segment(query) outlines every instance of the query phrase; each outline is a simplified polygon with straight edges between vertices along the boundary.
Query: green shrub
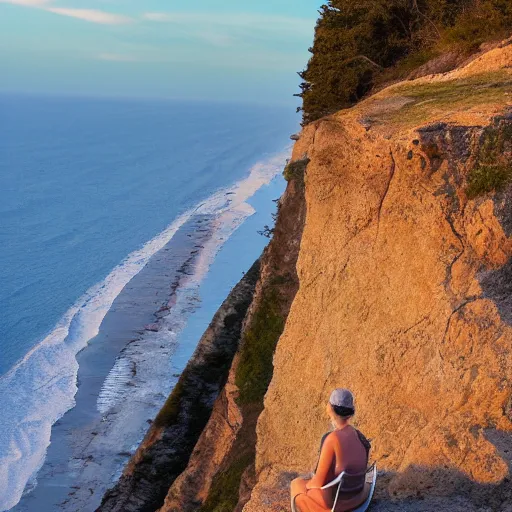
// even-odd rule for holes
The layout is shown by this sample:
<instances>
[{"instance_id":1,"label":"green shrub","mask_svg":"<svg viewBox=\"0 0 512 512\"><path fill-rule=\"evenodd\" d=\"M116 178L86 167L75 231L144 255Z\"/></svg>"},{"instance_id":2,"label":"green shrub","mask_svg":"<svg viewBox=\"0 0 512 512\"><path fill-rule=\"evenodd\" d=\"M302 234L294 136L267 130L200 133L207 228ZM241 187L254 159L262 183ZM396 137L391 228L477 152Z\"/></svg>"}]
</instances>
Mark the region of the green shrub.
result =
<instances>
[{"instance_id":1,"label":"green shrub","mask_svg":"<svg viewBox=\"0 0 512 512\"><path fill-rule=\"evenodd\" d=\"M154 424L157 427L167 427L176 423L181 409L183 396L186 391L186 376L184 374L177 383L161 409L155 419ZM186 369L184 373L186 373Z\"/></svg>"},{"instance_id":2,"label":"green shrub","mask_svg":"<svg viewBox=\"0 0 512 512\"><path fill-rule=\"evenodd\" d=\"M250 325L246 330L240 350L240 358L236 374L236 384L240 391L238 399L239 404L247 404L262 401L273 374L273 355L278 341L284 329L284 318L281 308L281 299L276 287L272 286L263 292L262 300L254 314Z\"/></svg>"},{"instance_id":3,"label":"green shrub","mask_svg":"<svg viewBox=\"0 0 512 512\"><path fill-rule=\"evenodd\" d=\"M394 66L384 69L381 73L374 75L374 83L377 88L396 81L406 79L412 72L441 54L438 50L431 48L427 48L410 54L397 62Z\"/></svg>"},{"instance_id":4,"label":"green shrub","mask_svg":"<svg viewBox=\"0 0 512 512\"><path fill-rule=\"evenodd\" d=\"M305 172L310 161L310 159L306 157L289 163L288 163L283 172L283 175L286 181L297 180L300 184L304 183Z\"/></svg>"},{"instance_id":5,"label":"green shrub","mask_svg":"<svg viewBox=\"0 0 512 512\"><path fill-rule=\"evenodd\" d=\"M227 469L216 474L214 478L206 501L199 510L199 512L233 512L239 500L239 489L242 475L245 470L254 460L254 454L247 454L237 460Z\"/></svg>"},{"instance_id":6,"label":"green shrub","mask_svg":"<svg viewBox=\"0 0 512 512\"><path fill-rule=\"evenodd\" d=\"M466 189L466 193L469 198L472 199L489 192L502 190L512 177L512 168L502 165L488 166L490 165L476 166L470 173L468 179L468 185Z\"/></svg>"},{"instance_id":7,"label":"green shrub","mask_svg":"<svg viewBox=\"0 0 512 512\"><path fill-rule=\"evenodd\" d=\"M512 178L512 167L504 154L509 150L512 143L512 124L506 124L499 127L490 127L485 130L482 136L480 148L477 157L477 163L468 176L468 183L466 189L467 196L471 199L490 192L502 190Z\"/></svg>"},{"instance_id":8,"label":"green shrub","mask_svg":"<svg viewBox=\"0 0 512 512\"><path fill-rule=\"evenodd\" d=\"M473 7L463 12L458 16L455 24L445 29L440 40L440 46L451 48L461 48L469 50L475 50L484 42L494 39L499 39L509 36L512 20L512 3L508 0L480 0L471 2Z\"/></svg>"}]
</instances>

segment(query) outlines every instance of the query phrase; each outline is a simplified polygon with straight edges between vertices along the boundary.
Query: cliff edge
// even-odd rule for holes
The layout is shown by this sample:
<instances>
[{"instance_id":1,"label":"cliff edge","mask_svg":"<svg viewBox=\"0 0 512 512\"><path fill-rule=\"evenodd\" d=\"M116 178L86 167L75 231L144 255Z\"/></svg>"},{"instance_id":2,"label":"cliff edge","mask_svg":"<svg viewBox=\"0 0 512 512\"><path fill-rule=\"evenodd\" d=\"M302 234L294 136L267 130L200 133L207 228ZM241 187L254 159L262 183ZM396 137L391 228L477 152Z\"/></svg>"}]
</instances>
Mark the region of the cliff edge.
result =
<instances>
[{"instance_id":1,"label":"cliff edge","mask_svg":"<svg viewBox=\"0 0 512 512\"><path fill-rule=\"evenodd\" d=\"M289 505L288 484L296 474L313 470L320 437L329 428L323 411L332 387L352 388L357 400L356 424L373 442L373 455L381 472L375 510L477 510L510 511L512 500L510 477L512 454L512 159L512 45L510 39L458 70L393 85L356 106L306 126L294 148L292 163L308 163L304 178L307 212L297 265L300 285L274 356L274 373L257 427L256 486L243 512L287 511Z\"/></svg>"},{"instance_id":2,"label":"cliff edge","mask_svg":"<svg viewBox=\"0 0 512 512\"><path fill-rule=\"evenodd\" d=\"M194 449L187 467L171 486L160 512L217 512L230 510L240 512L248 500L255 481L255 462L256 424L263 407L263 398L273 373L272 360L275 348L284 327L285 321L298 288L296 266L305 215L304 184L302 180L289 176L288 186L278 205L278 215L272 239L261 257L261 274L243 326L241 343L229 372L227 382L214 406L212 414Z\"/></svg>"}]
</instances>

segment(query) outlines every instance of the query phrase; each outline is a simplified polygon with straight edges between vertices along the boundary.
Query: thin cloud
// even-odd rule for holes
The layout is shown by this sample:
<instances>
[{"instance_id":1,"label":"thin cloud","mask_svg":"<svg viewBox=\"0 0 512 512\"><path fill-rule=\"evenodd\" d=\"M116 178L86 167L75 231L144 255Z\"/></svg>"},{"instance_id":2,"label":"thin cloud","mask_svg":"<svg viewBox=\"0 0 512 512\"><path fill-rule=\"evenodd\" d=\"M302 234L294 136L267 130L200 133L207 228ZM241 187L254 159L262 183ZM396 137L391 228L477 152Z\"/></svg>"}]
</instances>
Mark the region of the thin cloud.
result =
<instances>
[{"instance_id":1,"label":"thin cloud","mask_svg":"<svg viewBox=\"0 0 512 512\"><path fill-rule=\"evenodd\" d=\"M144 20L155 22L195 26L199 25L211 27L226 28L249 29L260 31L281 31L292 32L300 34L312 34L315 21L312 19L270 15L237 13L231 14L221 14L201 12L147 12L142 15Z\"/></svg>"},{"instance_id":2,"label":"thin cloud","mask_svg":"<svg viewBox=\"0 0 512 512\"><path fill-rule=\"evenodd\" d=\"M36 7L40 8L50 3L51 0L0 0L0 3L8 3L10 4L30 7Z\"/></svg>"},{"instance_id":3,"label":"thin cloud","mask_svg":"<svg viewBox=\"0 0 512 512\"><path fill-rule=\"evenodd\" d=\"M109 13L104 11L89 9L63 8L45 8L46 11L65 16L77 18L86 21L99 24L112 25L117 25L126 24L132 22L132 19L127 16Z\"/></svg>"},{"instance_id":4,"label":"thin cloud","mask_svg":"<svg viewBox=\"0 0 512 512\"><path fill-rule=\"evenodd\" d=\"M107 25L118 25L125 24L135 21L127 16L106 12L101 10L57 7L52 7L53 0L0 0L0 3L5 3L27 7L34 8L59 15L69 17L80 19L92 23Z\"/></svg>"}]
</instances>

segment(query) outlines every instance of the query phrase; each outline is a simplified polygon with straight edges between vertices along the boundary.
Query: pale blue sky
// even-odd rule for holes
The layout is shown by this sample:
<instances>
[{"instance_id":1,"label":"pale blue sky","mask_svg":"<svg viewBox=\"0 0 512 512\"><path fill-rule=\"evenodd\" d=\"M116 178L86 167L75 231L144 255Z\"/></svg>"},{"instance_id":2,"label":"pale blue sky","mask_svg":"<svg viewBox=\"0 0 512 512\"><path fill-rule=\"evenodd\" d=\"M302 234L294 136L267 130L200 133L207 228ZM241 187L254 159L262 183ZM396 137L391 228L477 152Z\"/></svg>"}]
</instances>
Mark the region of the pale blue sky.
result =
<instances>
[{"instance_id":1,"label":"pale blue sky","mask_svg":"<svg viewBox=\"0 0 512 512\"><path fill-rule=\"evenodd\" d=\"M284 103L293 101L292 96L298 89L299 78L296 74L307 62L320 0L4 0L0 0L0 91L30 93L182 98L189 99L251 101L263 103Z\"/></svg>"}]
</instances>

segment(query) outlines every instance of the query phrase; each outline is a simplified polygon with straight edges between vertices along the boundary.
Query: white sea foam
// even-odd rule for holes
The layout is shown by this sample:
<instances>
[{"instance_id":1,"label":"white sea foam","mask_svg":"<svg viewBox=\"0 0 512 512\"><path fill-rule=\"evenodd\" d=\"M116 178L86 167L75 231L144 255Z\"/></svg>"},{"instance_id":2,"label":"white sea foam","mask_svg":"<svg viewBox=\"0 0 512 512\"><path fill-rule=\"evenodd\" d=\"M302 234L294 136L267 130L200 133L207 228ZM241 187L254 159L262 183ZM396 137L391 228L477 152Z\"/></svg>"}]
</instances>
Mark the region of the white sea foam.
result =
<instances>
[{"instance_id":1,"label":"white sea foam","mask_svg":"<svg viewBox=\"0 0 512 512\"><path fill-rule=\"evenodd\" d=\"M7 511L18 503L28 482L33 480L44 462L46 451L49 445L52 425L75 405L78 367L76 356L98 332L102 321L115 299L126 285L147 263L152 256L166 245L183 224L194 215L207 214L215 216L214 234L209 239L197 260L194 273L185 285L186 293L190 298L197 290L221 246L253 211L247 200L260 188L271 181L282 168L285 159L289 153L288 148L285 152L253 167L248 177L229 189L220 190L196 208L181 215L167 229L129 256L108 275L104 281L93 287L67 311L52 332L0 379L0 401L2 408L0 419L0 511ZM120 400L119 383L125 379L130 369L129 362L120 358L107 380L98 401L99 411L106 411ZM173 322L173 328L165 330L172 335L184 327L183 322L169 314L165 322Z\"/></svg>"}]
</instances>

